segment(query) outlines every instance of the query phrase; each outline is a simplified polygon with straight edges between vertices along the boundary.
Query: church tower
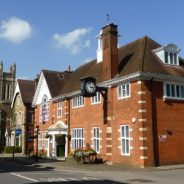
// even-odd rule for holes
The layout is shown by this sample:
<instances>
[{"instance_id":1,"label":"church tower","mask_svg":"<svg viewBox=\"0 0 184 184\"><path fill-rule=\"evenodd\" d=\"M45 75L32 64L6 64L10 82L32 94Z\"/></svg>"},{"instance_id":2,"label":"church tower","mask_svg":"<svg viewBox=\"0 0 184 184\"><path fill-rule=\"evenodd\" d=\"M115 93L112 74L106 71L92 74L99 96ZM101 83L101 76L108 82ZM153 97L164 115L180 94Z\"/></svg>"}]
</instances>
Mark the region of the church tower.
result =
<instances>
[{"instance_id":1,"label":"church tower","mask_svg":"<svg viewBox=\"0 0 184 184\"><path fill-rule=\"evenodd\" d=\"M16 64L11 65L10 68L9 72L4 72L3 66L3 62L1 60L0 67L0 146L5 146L6 144L5 140L6 142L5 136L8 136L9 130L8 132L9 123L10 125L11 109L11 102L13 97L15 85L16 75Z\"/></svg>"}]
</instances>

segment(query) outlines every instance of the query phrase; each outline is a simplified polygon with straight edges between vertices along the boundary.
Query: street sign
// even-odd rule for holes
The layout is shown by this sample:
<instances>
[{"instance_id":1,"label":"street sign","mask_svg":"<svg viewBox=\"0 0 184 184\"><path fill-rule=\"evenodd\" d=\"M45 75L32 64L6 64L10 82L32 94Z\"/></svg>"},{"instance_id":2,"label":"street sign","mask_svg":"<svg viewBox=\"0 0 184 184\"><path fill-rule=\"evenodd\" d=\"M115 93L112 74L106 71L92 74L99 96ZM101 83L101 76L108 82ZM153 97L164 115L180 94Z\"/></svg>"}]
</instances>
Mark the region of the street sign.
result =
<instances>
[{"instance_id":1,"label":"street sign","mask_svg":"<svg viewBox=\"0 0 184 184\"><path fill-rule=\"evenodd\" d=\"M15 135L18 136L22 133L22 130L19 128L18 127L15 131Z\"/></svg>"}]
</instances>

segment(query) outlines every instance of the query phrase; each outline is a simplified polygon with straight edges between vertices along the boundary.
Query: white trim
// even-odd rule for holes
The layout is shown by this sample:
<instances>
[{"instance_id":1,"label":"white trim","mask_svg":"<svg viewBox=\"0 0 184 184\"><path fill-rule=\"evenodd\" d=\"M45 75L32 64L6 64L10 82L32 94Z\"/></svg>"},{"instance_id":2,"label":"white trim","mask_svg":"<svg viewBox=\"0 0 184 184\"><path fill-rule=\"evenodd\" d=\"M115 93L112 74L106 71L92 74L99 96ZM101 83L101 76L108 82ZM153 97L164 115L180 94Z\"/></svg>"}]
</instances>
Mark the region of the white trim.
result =
<instances>
[{"instance_id":1,"label":"white trim","mask_svg":"<svg viewBox=\"0 0 184 184\"><path fill-rule=\"evenodd\" d=\"M78 96L74 96L72 99L72 108L76 109L74 108L80 108L85 106L85 99L83 96L79 95ZM83 102L84 102L82 105L78 105L77 103L77 106L74 106L74 98L83 98Z\"/></svg>"},{"instance_id":2,"label":"white trim","mask_svg":"<svg viewBox=\"0 0 184 184\"><path fill-rule=\"evenodd\" d=\"M92 136L92 141L93 149L98 153L100 153L100 144L101 146L100 141L101 141L100 138L100 128L98 127L93 127L92 131L93 129Z\"/></svg>"},{"instance_id":3,"label":"white trim","mask_svg":"<svg viewBox=\"0 0 184 184\"><path fill-rule=\"evenodd\" d=\"M40 104L40 103L37 102L40 92L42 92L43 89L41 88L43 83L44 83L44 80L46 85L47 91L46 89L47 93L48 94L46 94L48 98L48 103L51 99L52 100L51 94L48 86L47 82L43 73L43 71L42 71L39 78L38 84L36 88L36 91L35 91L33 99L32 104L33 107Z\"/></svg>"},{"instance_id":4,"label":"white trim","mask_svg":"<svg viewBox=\"0 0 184 184\"><path fill-rule=\"evenodd\" d=\"M142 95L147 93L144 91L138 91L138 95Z\"/></svg>"},{"instance_id":5,"label":"white trim","mask_svg":"<svg viewBox=\"0 0 184 184\"><path fill-rule=\"evenodd\" d=\"M139 122L146 122L148 120L146 119L139 119Z\"/></svg>"},{"instance_id":6,"label":"white trim","mask_svg":"<svg viewBox=\"0 0 184 184\"><path fill-rule=\"evenodd\" d=\"M139 147L140 150L147 150L149 148L147 147Z\"/></svg>"},{"instance_id":7,"label":"white trim","mask_svg":"<svg viewBox=\"0 0 184 184\"><path fill-rule=\"evenodd\" d=\"M142 160L144 160L148 159L148 156L140 156L141 161Z\"/></svg>"},{"instance_id":8,"label":"white trim","mask_svg":"<svg viewBox=\"0 0 184 184\"><path fill-rule=\"evenodd\" d=\"M129 98L131 97L131 86L130 82L125 82L127 83L119 83L117 87L117 94L118 100ZM121 97L119 91L122 90L121 91ZM127 92L129 92L128 94L127 96ZM125 88L125 89L122 88L126 87ZM120 90L119 89L120 87Z\"/></svg>"},{"instance_id":9,"label":"white trim","mask_svg":"<svg viewBox=\"0 0 184 184\"><path fill-rule=\"evenodd\" d=\"M142 81L137 81L137 84L142 84Z\"/></svg>"},{"instance_id":10,"label":"white trim","mask_svg":"<svg viewBox=\"0 0 184 184\"><path fill-rule=\"evenodd\" d=\"M18 80L16 82L16 85L13 97L11 105L11 108L13 108L16 98L17 95L19 94L22 102L22 98L19 85Z\"/></svg>"},{"instance_id":11,"label":"white trim","mask_svg":"<svg viewBox=\"0 0 184 184\"><path fill-rule=\"evenodd\" d=\"M100 92L96 92L96 95L92 97L91 98L91 104L93 105L100 104L101 103L101 93ZM98 96L99 95L100 95L99 98L100 100L98 101L97 102ZM97 94L98 94L98 95L97 96Z\"/></svg>"},{"instance_id":12,"label":"white trim","mask_svg":"<svg viewBox=\"0 0 184 184\"><path fill-rule=\"evenodd\" d=\"M140 100L139 99L138 104L143 104L147 102L144 100Z\"/></svg>"},{"instance_id":13,"label":"white trim","mask_svg":"<svg viewBox=\"0 0 184 184\"><path fill-rule=\"evenodd\" d=\"M111 156L113 154L111 153L106 153L107 156Z\"/></svg>"},{"instance_id":14,"label":"white trim","mask_svg":"<svg viewBox=\"0 0 184 184\"><path fill-rule=\"evenodd\" d=\"M169 75L156 73L146 72L135 72L121 77L110 79L112 80L105 81L97 85L100 87L107 87L108 85L112 85L112 86L117 84L121 82L129 82L137 80L149 80L153 79L155 81L164 81L180 82L184 83L184 77L180 77ZM79 90L78 90L58 96L52 99L53 102L59 98L73 97L73 96L81 94L81 91ZM181 68L180 66L179 68Z\"/></svg>"},{"instance_id":15,"label":"white trim","mask_svg":"<svg viewBox=\"0 0 184 184\"><path fill-rule=\"evenodd\" d=\"M121 155L124 156L130 156L130 149L131 151L130 146L130 139L131 141L130 132L130 126L128 125L121 125L120 128L121 129L120 136L121 142L120 140L121 151ZM124 140L125 145L124 146L125 153L123 153L123 146L122 148L123 142L122 141ZM128 126L128 135L126 135L126 129ZM124 130L122 133L122 129L124 126ZM127 152L127 148L128 146L129 150ZM128 145L127 143L128 140Z\"/></svg>"},{"instance_id":16,"label":"white trim","mask_svg":"<svg viewBox=\"0 0 184 184\"><path fill-rule=\"evenodd\" d=\"M169 101L169 99L174 100L184 100L184 95L182 98L182 88L184 91L184 84L182 83L165 82L164 82L163 85L163 91L164 93L163 98L164 100L168 99ZM169 85L169 88L170 96L167 96L167 90L166 85ZM172 96L172 86L174 86L174 96ZM179 97L177 97L177 92L179 92ZM179 87L179 91L177 91L177 86Z\"/></svg>"},{"instance_id":17,"label":"white trim","mask_svg":"<svg viewBox=\"0 0 184 184\"><path fill-rule=\"evenodd\" d=\"M138 112L141 113L145 113L146 111L146 109L139 109Z\"/></svg>"},{"instance_id":18,"label":"white trim","mask_svg":"<svg viewBox=\"0 0 184 184\"><path fill-rule=\"evenodd\" d=\"M147 137L139 137L139 140L147 140Z\"/></svg>"},{"instance_id":19,"label":"white trim","mask_svg":"<svg viewBox=\"0 0 184 184\"><path fill-rule=\"evenodd\" d=\"M147 131L147 128L139 128L139 131Z\"/></svg>"}]
</instances>

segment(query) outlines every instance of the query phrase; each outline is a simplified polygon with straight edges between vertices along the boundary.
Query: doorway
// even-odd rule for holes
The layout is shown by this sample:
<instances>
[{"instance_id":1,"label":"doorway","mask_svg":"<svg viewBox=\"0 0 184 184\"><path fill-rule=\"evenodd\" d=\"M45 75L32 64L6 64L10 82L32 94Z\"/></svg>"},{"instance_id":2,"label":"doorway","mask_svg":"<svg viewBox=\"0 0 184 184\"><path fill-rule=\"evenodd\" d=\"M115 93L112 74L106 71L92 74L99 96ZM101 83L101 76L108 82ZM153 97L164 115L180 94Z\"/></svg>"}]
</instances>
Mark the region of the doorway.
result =
<instances>
[{"instance_id":1,"label":"doorway","mask_svg":"<svg viewBox=\"0 0 184 184\"><path fill-rule=\"evenodd\" d=\"M65 157L65 135L56 135L56 155L58 158L61 157Z\"/></svg>"}]
</instances>

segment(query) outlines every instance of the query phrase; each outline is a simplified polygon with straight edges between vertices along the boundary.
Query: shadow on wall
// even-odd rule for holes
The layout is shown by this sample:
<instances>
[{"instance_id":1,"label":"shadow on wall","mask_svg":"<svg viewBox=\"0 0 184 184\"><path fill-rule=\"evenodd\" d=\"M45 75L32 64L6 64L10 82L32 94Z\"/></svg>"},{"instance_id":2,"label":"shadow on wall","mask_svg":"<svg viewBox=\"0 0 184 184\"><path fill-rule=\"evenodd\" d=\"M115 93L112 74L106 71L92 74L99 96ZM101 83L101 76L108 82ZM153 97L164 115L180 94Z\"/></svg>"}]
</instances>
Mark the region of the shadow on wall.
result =
<instances>
[{"instance_id":1,"label":"shadow on wall","mask_svg":"<svg viewBox=\"0 0 184 184\"><path fill-rule=\"evenodd\" d=\"M88 180L84 181L83 179L83 181L81 180L75 181L77 180L73 181L59 181L59 178L58 181L54 182L50 182L49 180L49 183L54 184L128 184L128 183L112 181L113 180ZM48 182L39 182L36 184L48 184ZM33 183L28 183L31 184Z\"/></svg>"}]
</instances>

